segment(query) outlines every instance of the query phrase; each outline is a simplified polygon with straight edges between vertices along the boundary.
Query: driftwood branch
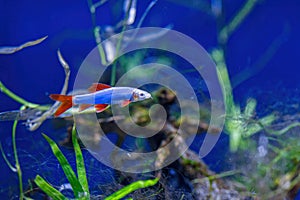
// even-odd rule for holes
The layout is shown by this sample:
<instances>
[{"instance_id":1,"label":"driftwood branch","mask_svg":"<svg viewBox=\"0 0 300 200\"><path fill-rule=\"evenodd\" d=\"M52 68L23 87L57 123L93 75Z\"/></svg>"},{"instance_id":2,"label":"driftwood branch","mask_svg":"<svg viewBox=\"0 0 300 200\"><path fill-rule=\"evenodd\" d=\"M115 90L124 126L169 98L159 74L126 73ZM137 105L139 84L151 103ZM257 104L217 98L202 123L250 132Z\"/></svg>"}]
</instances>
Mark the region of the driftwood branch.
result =
<instances>
[{"instance_id":1,"label":"driftwood branch","mask_svg":"<svg viewBox=\"0 0 300 200\"><path fill-rule=\"evenodd\" d=\"M35 130L47 119L54 114L60 103L59 102L55 102L50 108L39 117L35 118L36 119L28 120L26 123L26 124L29 128L30 131L34 131ZM65 79L63 87L60 94L65 95L68 89L69 78L70 74L70 68L69 66L62 56L59 50L57 52L58 58L61 64L64 69L65 75Z\"/></svg>"}]
</instances>

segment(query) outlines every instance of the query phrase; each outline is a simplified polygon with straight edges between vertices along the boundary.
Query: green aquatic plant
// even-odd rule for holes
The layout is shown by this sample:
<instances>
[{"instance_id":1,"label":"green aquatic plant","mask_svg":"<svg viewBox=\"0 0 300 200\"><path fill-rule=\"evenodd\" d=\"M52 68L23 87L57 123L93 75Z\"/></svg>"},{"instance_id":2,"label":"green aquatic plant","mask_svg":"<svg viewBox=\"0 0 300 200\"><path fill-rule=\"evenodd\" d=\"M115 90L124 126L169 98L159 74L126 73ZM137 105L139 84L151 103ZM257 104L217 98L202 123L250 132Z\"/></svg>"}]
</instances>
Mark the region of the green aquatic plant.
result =
<instances>
[{"instance_id":1,"label":"green aquatic plant","mask_svg":"<svg viewBox=\"0 0 300 200\"><path fill-rule=\"evenodd\" d=\"M225 122L225 130L228 134L230 139L230 150L234 152L238 150L241 146L241 141L264 129L264 127L271 125L271 123L275 121L276 117L274 114L270 114L259 119L254 119L255 109L257 104L255 99L249 98L247 102L246 106L243 112L241 110L239 106L234 101L232 93L232 89L227 69L225 62L224 55L222 50L215 50L212 52L212 56L216 63L217 67L217 73L223 94L224 94L224 99L226 111Z\"/></svg>"},{"instance_id":2,"label":"green aquatic plant","mask_svg":"<svg viewBox=\"0 0 300 200\"><path fill-rule=\"evenodd\" d=\"M97 26L96 21L96 17L95 13L96 9L97 8L102 5L106 2L107 2L107 0L103 0L98 2L95 4L93 4L92 0L87 0L87 1L90 11L92 22L94 37L96 42L100 57L101 61L101 64L105 66L107 63L105 53L103 48L101 44L102 38L101 40L100 31L100 26Z\"/></svg>"},{"instance_id":3,"label":"green aquatic plant","mask_svg":"<svg viewBox=\"0 0 300 200\"><path fill-rule=\"evenodd\" d=\"M17 173L18 177L19 185L19 199L31 199L25 196L24 197L23 188L23 183L21 166L20 165L17 151L16 134L16 130L18 122L18 119L15 119L13 124L12 131L12 136L13 152L15 163L15 165L11 164L9 160L8 160L0 142L0 150L3 158L8 166L12 171ZM38 104L33 103L29 102L18 96L12 92L0 81L0 91L7 95L7 96L23 105L21 107L19 110L21 111L25 109L26 107L31 108L37 108L42 110L46 110L49 108L46 106L41 106ZM47 36L33 41L30 41L18 46L10 46L0 47L0 54L12 54L23 49L24 48L36 45L44 41L47 37Z\"/></svg>"},{"instance_id":4,"label":"green aquatic plant","mask_svg":"<svg viewBox=\"0 0 300 200\"><path fill-rule=\"evenodd\" d=\"M295 199L295 197L300 188L299 181L300 183L300 143L297 136L290 135L287 138L284 134L279 136L272 136L266 137L268 141L264 148L266 149L267 154L263 155L259 155L254 149L248 148L248 154L256 155L253 159L245 158L245 152L240 152L238 160L245 160L238 168L243 172L240 176L236 177L237 181L247 189L245 190L255 192L258 197L262 199Z\"/></svg>"},{"instance_id":5,"label":"green aquatic plant","mask_svg":"<svg viewBox=\"0 0 300 200\"><path fill-rule=\"evenodd\" d=\"M107 0L101 0L95 3L91 0L87 0L91 16L93 28L94 38L96 42L102 66L108 66L108 64L112 64L111 68L110 83L111 86L114 86L117 80L117 66L118 62L115 60L118 56L124 42L124 31L128 30L128 27L133 24L136 20L136 1L132 0L124 1L123 10L124 17L115 25L110 26L110 30L113 34L117 34L117 30L121 29L119 31L120 36L117 41L113 44L115 48L106 49L101 43L105 37L103 38L100 32L103 29L99 26L97 26L96 17L96 13L97 9L107 2ZM135 28L140 28L145 18L148 14L153 6L156 4L157 0L152 0L149 4L141 17L138 22ZM133 35L129 40L133 40L135 35Z\"/></svg>"},{"instance_id":6,"label":"green aquatic plant","mask_svg":"<svg viewBox=\"0 0 300 200\"><path fill-rule=\"evenodd\" d=\"M159 178L154 178L156 179L144 180L140 180L130 184L121 189L117 191L111 195L105 198L105 200L117 200L121 199L126 196L130 193L139 189L149 187L155 185L159 180Z\"/></svg>"},{"instance_id":7,"label":"green aquatic plant","mask_svg":"<svg viewBox=\"0 0 300 200\"><path fill-rule=\"evenodd\" d=\"M72 187L73 192L76 199L89 199L90 195L89 190L84 162L82 154L76 135L76 130L74 124L72 131L72 140L75 153L77 171L78 175L76 175L66 158L60 150L55 142L46 135L44 133L43 136L49 144L53 153L56 157L66 176L69 182ZM48 183L41 177L37 175L34 181L39 187L41 189L50 197L54 199L68 199L62 193Z\"/></svg>"},{"instance_id":8,"label":"green aquatic plant","mask_svg":"<svg viewBox=\"0 0 300 200\"><path fill-rule=\"evenodd\" d=\"M247 0L243 6L231 20L226 26L222 27L222 28L219 32L218 36L218 40L220 44L226 44L228 40L229 37L235 32L238 27L251 12L255 6L258 2L257 0Z\"/></svg>"},{"instance_id":9,"label":"green aquatic plant","mask_svg":"<svg viewBox=\"0 0 300 200\"><path fill-rule=\"evenodd\" d=\"M0 148L2 156L4 159L9 168L14 172L16 172L18 176L19 186L19 198L22 199L26 199L28 198L24 196L23 189L23 183L21 166L20 165L17 151L16 136L16 130L18 122L18 120L14 120L12 131L12 136L13 152L15 163L15 165L11 164L9 160L8 160L2 147L1 142L0 144ZM22 109L21 107L20 111Z\"/></svg>"},{"instance_id":10,"label":"green aquatic plant","mask_svg":"<svg viewBox=\"0 0 300 200\"><path fill-rule=\"evenodd\" d=\"M243 141L248 139L253 135L261 131L265 131L271 135L281 135L293 128L300 126L300 122L295 122L288 125L280 130L274 130L270 128L271 124L278 118L273 113L259 118L255 118L255 110L257 102L254 98L249 98L243 111L241 111L240 106L235 103L233 98L232 89L226 65L223 51L220 49L216 49L211 54L216 63L217 69L217 73L218 77L224 97L225 107L226 111L225 122L225 131L229 136L230 150L233 152L237 151L239 148L246 149L247 147L241 144L248 144Z\"/></svg>"},{"instance_id":11,"label":"green aquatic plant","mask_svg":"<svg viewBox=\"0 0 300 200\"><path fill-rule=\"evenodd\" d=\"M25 107L32 108L36 108L42 110L48 110L49 108L49 106L42 106L38 104L30 102L20 97L7 88L0 80L0 91L5 94L12 99L21 104Z\"/></svg>"},{"instance_id":12,"label":"green aquatic plant","mask_svg":"<svg viewBox=\"0 0 300 200\"><path fill-rule=\"evenodd\" d=\"M300 183L300 142L297 137L289 137L286 141L278 139L277 141L278 145L274 145L270 144L269 149L274 152L275 157L268 163L264 169L268 170L271 175L272 181L272 187L276 188L274 195L269 197L271 198L283 192L291 191L295 187L296 191L300 189L299 185L295 186Z\"/></svg>"},{"instance_id":13,"label":"green aquatic plant","mask_svg":"<svg viewBox=\"0 0 300 200\"><path fill-rule=\"evenodd\" d=\"M107 65L109 61L106 60L106 53L101 43L102 41L100 33L101 27L96 25L96 19L95 15L96 9L108 1L104 0L100 1L95 4L91 0L87 0L89 8L90 8L90 12L92 20L93 28L94 32L94 36L97 46L102 65L106 66ZM134 1L130 0L128 5L128 9L126 10L124 19L120 22L122 26L121 36L117 42L115 52L114 52L117 57L120 50L121 44L121 43L123 39L123 34L127 27L127 25L126 21L128 20L129 16L129 12L133 2ZM116 67L116 62L114 62L112 66L111 77L110 85L114 87L116 80L116 74L117 72ZM116 57L112 58L115 59L115 58Z\"/></svg>"},{"instance_id":14,"label":"green aquatic plant","mask_svg":"<svg viewBox=\"0 0 300 200\"><path fill-rule=\"evenodd\" d=\"M53 153L57 159L65 174L69 182L72 187L73 192L76 199L90 199L90 195L85 166L83 157L82 153L76 134L76 129L74 124L72 131L72 140L76 159L77 177L76 175L66 158L62 153L55 142L46 135L44 133L43 136L49 144ZM139 189L149 187L154 185L158 182L159 178L154 179L137 181L128 185L109 196L104 199L107 200L116 200L120 199L124 197L130 193ZM34 181L39 187L41 189L50 197L57 200L62 199L68 199L61 192L52 186L44 180L41 176L37 175Z\"/></svg>"},{"instance_id":15,"label":"green aquatic plant","mask_svg":"<svg viewBox=\"0 0 300 200\"><path fill-rule=\"evenodd\" d=\"M256 1L248 0L245 5L238 14L239 16L234 17L232 22L220 31L219 36L219 46L210 53L216 64L218 77L224 97L224 101L226 110L225 121L225 131L229 136L229 140L230 150L239 154L236 150L247 150L247 155L256 151L256 143L252 136L260 132L264 132L268 134L267 138L271 139L274 137L279 137L285 134L293 128L300 126L299 122L290 123L286 125L279 130L270 128L277 119L274 113L258 118L255 116L257 103L255 99L249 98L243 110L240 107L234 100L232 92L233 88L258 72L270 60L284 40L289 28L285 28L282 34L275 40L272 43L268 49L254 65L244 70L234 77L230 80L227 69L226 59L224 54L229 37L241 22L241 19L245 18L253 8ZM248 191L256 191L261 198L266 199L271 199L279 195L283 198L287 196L293 198L296 194L289 194L293 191L298 191L300 179L299 175L299 147L295 139L288 139L284 138L278 139L279 145L268 145L266 151L273 151L263 158L263 160L256 157L244 166L239 166L239 169L247 168L245 169L247 176L240 175L235 179L246 187ZM241 156L245 156L243 151ZM253 165L258 166L253 169ZM249 164L251 171L249 172Z\"/></svg>"}]
</instances>

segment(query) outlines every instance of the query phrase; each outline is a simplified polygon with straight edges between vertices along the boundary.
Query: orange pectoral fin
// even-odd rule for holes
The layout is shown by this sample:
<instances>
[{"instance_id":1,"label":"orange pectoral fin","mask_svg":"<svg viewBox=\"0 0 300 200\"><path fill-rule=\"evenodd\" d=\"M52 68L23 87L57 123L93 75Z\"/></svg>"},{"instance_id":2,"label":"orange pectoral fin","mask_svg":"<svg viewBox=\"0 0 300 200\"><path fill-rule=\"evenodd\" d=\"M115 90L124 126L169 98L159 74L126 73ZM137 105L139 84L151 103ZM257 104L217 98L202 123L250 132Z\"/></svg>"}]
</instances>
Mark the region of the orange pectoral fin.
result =
<instances>
[{"instance_id":1,"label":"orange pectoral fin","mask_svg":"<svg viewBox=\"0 0 300 200\"><path fill-rule=\"evenodd\" d=\"M124 107L130 104L132 102L129 100L125 100L121 102L120 106L123 107Z\"/></svg>"},{"instance_id":2,"label":"orange pectoral fin","mask_svg":"<svg viewBox=\"0 0 300 200\"><path fill-rule=\"evenodd\" d=\"M96 104L95 107L97 113L103 112L105 110L109 107L109 104Z\"/></svg>"},{"instance_id":3,"label":"orange pectoral fin","mask_svg":"<svg viewBox=\"0 0 300 200\"><path fill-rule=\"evenodd\" d=\"M79 107L79 112L83 111L92 106L92 104L81 104Z\"/></svg>"},{"instance_id":4,"label":"orange pectoral fin","mask_svg":"<svg viewBox=\"0 0 300 200\"><path fill-rule=\"evenodd\" d=\"M61 104L58 108L54 114L55 117L57 117L63 113L67 110L71 108L73 104L72 103L72 96L56 94L52 94L51 93L50 98L56 101L58 101L62 102Z\"/></svg>"},{"instance_id":5,"label":"orange pectoral fin","mask_svg":"<svg viewBox=\"0 0 300 200\"><path fill-rule=\"evenodd\" d=\"M109 88L111 88L111 86L105 84L99 83L96 83L92 84L88 89L88 91L92 93L97 91Z\"/></svg>"}]
</instances>

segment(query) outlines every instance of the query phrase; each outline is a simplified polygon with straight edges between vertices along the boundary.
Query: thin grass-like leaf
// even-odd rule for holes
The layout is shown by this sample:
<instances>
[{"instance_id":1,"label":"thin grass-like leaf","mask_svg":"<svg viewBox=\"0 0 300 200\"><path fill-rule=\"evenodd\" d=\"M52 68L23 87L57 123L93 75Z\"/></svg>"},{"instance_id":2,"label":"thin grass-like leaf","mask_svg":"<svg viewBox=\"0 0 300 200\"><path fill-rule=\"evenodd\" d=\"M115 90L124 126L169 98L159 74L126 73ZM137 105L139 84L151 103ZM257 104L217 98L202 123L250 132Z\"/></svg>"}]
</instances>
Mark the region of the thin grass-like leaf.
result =
<instances>
[{"instance_id":1,"label":"thin grass-like leaf","mask_svg":"<svg viewBox=\"0 0 300 200\"><path fill-rule=\"evenodd\" d=\"M0 142L0 150L3 158L8 166L13 172L17 172L16 168L14 167L13 166L7 158L4 151L2 147L2 145Z\"/></svg>"},{"instance_id":2,"label":"thin grass-like leaf","mask_svg":"<svg viewBox=\"0 0 300 200\"><path fill-rule=\"evenodd\" d=\"M72 141L75 153L76 158L76 162L78 178L79 181L84 190L87 197L88 199L89 197L89 188L87 179L86 175L86 171L84 163L84 161L81 149L76 136L76 127L74 123L72 131Z\"/></svg>"},{"instance_id":3,"label":"thin grass-like leaf","mask_svg":"<svg viewBox=\"0 0 300 200\"><path fill-rule=\"evenodd\" d=\"M0 47L0 54L12 54L16 52L21 50L22 49L27 47L36 45L40 43L45 40L48 36L45 36L45 37L32 41L27 42L19 46L8 46Z\"/></svg>"},{"instance_id":4,"label":"thin grass-like leaf","mask_svg":"<svg viewBox=\"0 0 300 200\"><path fill-rule=\"evenodd\" d=\"M56 143L46 135L44 134L42 134L43 136L47 141L50 145L53 153L55 155L59 162L67 178L73 189L74 194L76 198L79 198L83 196L84 195L84 191L73 170L69 163L58 147Z\"/></svg>"},{"instance_id":5,"label":"thin grass-like leaf","mask_svg":"<svg viewBox=\"0 0 300 200\"><path fill-rule=\"evenodd\" d=\"M50 197L54 200L62 200L67 199L64 195L52 186L46 182L43 178L38 175L37 175L35 179L34 180L34 181L40 189L41 189Z\"/></svg>"},{"instance_id":6,"label":"thin grass-like leaf","mask_svg":"<svg viewBox=\"0 0 300 200\"><path fill-rule=\"evenodd\" d=\"M18 96L11 91L0 81L0 92L4 93L5 94L12 99L19 103L23 105L25 105L30 108L35 108L39 107L39 104L37 104L29 102Z\"/></svg>"},{"instance_id":7,"label":"thin grass-like leaf","mask_svg":"<svg viewBox=\"0 0 300 200\"><path fill-rule=\"evenodd\" d=\"M143 180L137 181L121 189L109 196L104 199L106 200L118 200L124 197L130 193L138 189L149 187L155 185L159 180L159 178L154 178L156 179L147 180Z\"/></svg>"},{"instance_id":8,"label":"thin grass-like leaf","mask_svg":"<svg viewBox=\"0 0 300 200\"><path fill-rule=\"evenodd\" d=\"M250 14L254 7L258 2L259 1L253 0L249 0L245 2L243 6L228 24L222 28L222 29L219 33L218 40L223 44L227 43L227 42L229 38L236 30L248 15Z\"/></svg>"},{"instance_id":9,"label":"thin grass-like leaf","mask_svg":"<svg viewBox=\"0 0 300 200\"><path fill-rule=\"evenodd\" d=\"M16 130L18 122L18 120L15 120L13 124L12 133L12 138L13 152L15 161L15 165L16 171L18 175L19 184L20 198L20 199L24 199L23 188L22 173L20 165L17 151L16 134ZM21 106L20 111L22 108Z\"/></svg>"},{"instance_id":10,"label":"thin grass-like leaf","mask_svg":"<svg viewBox=\"0 0 300 200\"><path fill-rule=\"evenodd\" d=\"M291 129L296 127L300 127L300 123L299 122L295 122L291 124L280 130L274 130L267 128L264 129L270 134L275 135L281 135L285 133Z\"/></svg>"}]
</instances>

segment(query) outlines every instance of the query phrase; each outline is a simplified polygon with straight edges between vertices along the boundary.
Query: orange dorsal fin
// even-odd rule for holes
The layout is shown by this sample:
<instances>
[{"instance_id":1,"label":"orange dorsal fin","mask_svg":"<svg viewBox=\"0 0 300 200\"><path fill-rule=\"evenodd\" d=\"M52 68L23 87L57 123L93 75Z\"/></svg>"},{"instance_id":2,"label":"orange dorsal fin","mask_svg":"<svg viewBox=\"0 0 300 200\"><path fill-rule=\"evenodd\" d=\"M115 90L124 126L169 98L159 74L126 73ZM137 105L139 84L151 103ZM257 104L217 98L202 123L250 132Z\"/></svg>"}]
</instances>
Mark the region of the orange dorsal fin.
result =
<instances>
[{"instance_id":1,"label":"orange dorsal fin","mask_svg":"<svg viewBox=\"0 0 300 200\"><path fill-rule=\"evenodd\" d=\"M111 86L105 84L99 83L95 83L91 85L88 89L88 91L92 93L97 91L109 88L111 88Z\"/></svg>"},{"instance_id":2,"label":"orange dorsal fin","mask_svg":"<svg viewBox=\"0 0 300 200\"><path fill-rule=\"evenodd\" d=\"M83 111L87 109L93 105L91 104L81 104L79 107L79 112Z\"/></svg>"},{"instance_id":3,"label":"orange dorsal fin","mask_svg":"<svg viewBox=\"0 0 300 200\"><path fill-rule=\"evenodd\" d=\"M56 94L52 94L51 93L50 98L56 101L60 101L61 103L61 104L58 108L54 114L55 117L57 117L63 113L67 110L71 108L73 104L72 103L72 96Z\"/></svg>"},{"instance_id":4,"label":"orange dorsal fin","mask_svg":"<svg viewBox=\"0 0 300 200\"><path fill-rule=\"evenodd\" d=\"M132 102L129 100L125 100L121 102L120 106L123 107L124 107L130 104Z\"/></svg>"},{"instance_id":5,"label":"orange dorsal fin","mask_svg":"<svg viewBox=\"0 0 300 200\"><path fill-rule=\"evenodd\" d=\"M53 100L63 102L68 101L72 101L72 96L66 95L55 94L51 94L49 97Z\"/></svg>"},{"instance_id":6,"label":"orange dorsal fin","mask_svg":"<svg viewBox=\"0 0 300 200\"><path fill-rule=\"evenodd\" d=\"M95 107L97 113L103 112L105 110L109 107L109 104L96 104Z\"/></svg>"}]
</instances>

